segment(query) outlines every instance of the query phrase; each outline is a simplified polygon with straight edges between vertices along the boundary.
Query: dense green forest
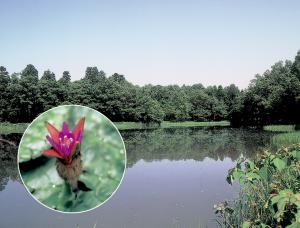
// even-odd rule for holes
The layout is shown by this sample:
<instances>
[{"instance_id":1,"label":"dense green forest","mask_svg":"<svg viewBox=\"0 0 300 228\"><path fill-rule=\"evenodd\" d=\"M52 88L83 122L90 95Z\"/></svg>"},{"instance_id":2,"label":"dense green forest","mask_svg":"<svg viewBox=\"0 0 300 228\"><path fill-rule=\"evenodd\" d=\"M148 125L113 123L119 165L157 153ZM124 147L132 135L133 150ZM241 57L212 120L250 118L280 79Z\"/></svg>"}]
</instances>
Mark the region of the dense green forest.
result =
<instances>
[{"instance_id":1,"label":"dense green forest","mask_svg":"<svg viewBox=\"0 0 300 228\"><path fill-rule=\"evenodd\" d=\"M20 73L9 74L4 66L0 66L0 122L30 122L40 113L60 104L78 104L88 106L101 112L114 121L137 121L145 123L159 123L164 120L173 121L182 121L186 120L203 121L230 120L233 126L245 125L258 126L269 124L277 124L300 123L300 50L293 61L277 62L268 70L261 75L257 74L246 90L241 90L233 84L225 87L219 86L211 86L205 87L201 84L179 86L175 85L164 86L156 85L137 86L127 81L124 76L117 73L107 76L104 71L100 70L96 67L87 67L84 77L80 80L72 81L69 71L64 71L62 76L57 81L55 74L49 70L44 71L40 78L36 68L31 63Z\"/></svg>"}]
</instances>

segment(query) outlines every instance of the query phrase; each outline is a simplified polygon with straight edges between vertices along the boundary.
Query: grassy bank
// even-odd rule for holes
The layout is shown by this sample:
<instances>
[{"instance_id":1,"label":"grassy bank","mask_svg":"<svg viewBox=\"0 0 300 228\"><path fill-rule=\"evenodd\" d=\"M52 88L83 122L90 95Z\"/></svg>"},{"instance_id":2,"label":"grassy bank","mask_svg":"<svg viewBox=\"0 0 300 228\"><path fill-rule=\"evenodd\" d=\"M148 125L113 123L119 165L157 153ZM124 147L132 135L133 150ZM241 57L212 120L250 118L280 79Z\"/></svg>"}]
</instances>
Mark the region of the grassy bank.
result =
<instances>
[{"instance_id":1,"label":"grassy bank","mask_svg":"<svg viewBox=\"0 0 300 228\"><path fill-rule=\"evenodd\" d=\"M281 147L290 145L295 144L300 142L300 131L296 131L295 129L295 125L267 125L269 126L264 126L264 130L266 131L277 132L282 132L279 134L277 134L272 137L272 141L271 142L274 149L278 149Z\"/></svg>"},{"instance_id":2,"label":"grassy bank","mask_svg":"<svg viewBox=\"0 0 300 228\"><path fill-rule=\"evenodd\" d=\"M295 131L295 125L267 125L269 126L264 126L264 130L273 132L277 132L280 133L273 136L271 141L272 145L275 149L279 149L279 148L288 146L289 145L295 144L300 142L300 131Z\"/></svg>"},{"instance_id":3,"label":"grassy bank","mask_svg":"<svg viewBox=\"0 0 300 228\"><path fill-rule=\"evenodd\" d=\"M219 121L203 122L185 121L181 122L177 122L163 121L160 127L163 128L183 127L201 127L220 126L228 126L231 124L227 121ZM158 126L156 125L152 126L148 126L144 124L136 122L115 122L115 124L119 130L136 129L142 129L157 128Z\"/></svg>"},{"instance_id":4,"label":"grassy bank","mask_svg":"<svg viewBox=\"0 0 300 228\"><path fill-rule=\"evenodd\" d=\"M28 125L28 123L14 123L16 124L10 123L0 123L0 134L4 134L17 133L23 133L26 129Z\"/></svg>"},{"instance_id":5,"label":"grassy bank","mask_svg":"<svg viewBox=\"0 0 300 228\"><path fill-rule=\"evenodd\" d=\"M276 135L272 137L272 145L273 145L278 149L283 146L287 146L293 144L299 143L300 141L300 131L296 131L294 132L284 133Z\"/></svg>"},{"instance_id":6,"label":"grassy bank","mask_svg":"<svg viewBox=\"0 0 300 228\"><path fill-rule=\"evenodd\" d=\"M278 132L291 132L295 131L295 125L267 125L266 127L265 125L263 129L267 131Z\"/></svg>"},{"instance_id":7,"label":"grassy bank","mask_svg":"<svg viewBox=\"0 0 300 228\"><path fill-rule=\"evenodd\" d=\"M175 122L163 121L160 127L162 128L183 127L199 127L220 126L228 126L231 124L227 121L223 121L203 122L186 121L182 122ZM18 123L14 124L10 123L0 123L0 134L19 133L23 133L27 127L29 123ZM116 125L119 130L136 129L143 129L156 128L159 126L157 125L150 125L148 126L144 124L137 122L115 122L114 124Z\"/></svg>"}]
</instances>

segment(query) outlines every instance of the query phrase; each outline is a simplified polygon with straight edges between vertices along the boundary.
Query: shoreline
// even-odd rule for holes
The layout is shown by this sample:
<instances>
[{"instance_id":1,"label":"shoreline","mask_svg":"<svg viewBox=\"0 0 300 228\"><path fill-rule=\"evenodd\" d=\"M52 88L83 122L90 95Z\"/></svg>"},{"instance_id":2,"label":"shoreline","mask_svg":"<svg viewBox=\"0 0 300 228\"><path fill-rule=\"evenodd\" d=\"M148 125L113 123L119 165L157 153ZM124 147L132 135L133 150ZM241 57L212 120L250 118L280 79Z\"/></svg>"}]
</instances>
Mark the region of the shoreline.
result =
<instances>
[{"instance_id":1,"label":"shoreline","mask_svg":"<svg viewBox=\"0 0 300 228\"><path fill-rule=\"evenodd\" d=\"M175 122L167 121L163 121L160 126L156 125L148 125L148 126L140 122L113 122L118 129L119 130L124 130L145 129L166 128L183 127L204 127L225 126L230 126L230 122L228 121L215 121L203 122L189 121ZM5 123L0 123L0 134L21 133L23 133L26 129L29 124L30 123L9 123L3 122Z\"/></svg>"}]
</instances>

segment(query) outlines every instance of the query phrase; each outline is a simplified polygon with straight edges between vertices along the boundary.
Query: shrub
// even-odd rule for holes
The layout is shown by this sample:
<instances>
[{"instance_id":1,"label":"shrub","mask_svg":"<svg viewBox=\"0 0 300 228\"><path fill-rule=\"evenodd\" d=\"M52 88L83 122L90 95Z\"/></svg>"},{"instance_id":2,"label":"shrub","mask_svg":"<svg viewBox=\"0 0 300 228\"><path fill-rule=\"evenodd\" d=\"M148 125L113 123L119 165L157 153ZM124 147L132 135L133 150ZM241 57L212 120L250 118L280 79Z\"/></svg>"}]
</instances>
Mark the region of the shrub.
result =
<instances>
[{"instance_id":1,"label":"shrub","mask_svg":"<svg viewBox=\"0 0 300 228\"><path fill-rule=\"evenodd\" d=\"M238 181L240 185L240 189L238 197L231 203L224 202L215 206L219 224L226 227L300 227L300 144L278 150L275 154L267 151L257 157L253 162L242 158L238 161L236 167L229 170L227 180L230 184L234 181Z\"/></svg>"}]
</instances>

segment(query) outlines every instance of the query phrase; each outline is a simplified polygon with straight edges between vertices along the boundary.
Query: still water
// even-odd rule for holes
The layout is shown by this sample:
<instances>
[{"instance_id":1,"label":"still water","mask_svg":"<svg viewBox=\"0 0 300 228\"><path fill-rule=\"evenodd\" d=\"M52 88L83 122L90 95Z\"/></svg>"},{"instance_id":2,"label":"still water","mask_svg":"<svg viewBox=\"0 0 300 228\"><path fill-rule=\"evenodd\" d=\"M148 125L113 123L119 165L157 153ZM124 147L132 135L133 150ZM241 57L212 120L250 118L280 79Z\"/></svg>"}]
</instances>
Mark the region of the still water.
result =
<instances>
[{"instance_id":1,"label":"still water","mask_svg":"<svg viewBox=\"0 0 300 228\"><path fill-rule=\"evenodd\" d=\"M267 132L245 129L219 128L174 128L170 129L144 130L135 130L121 131L127 150L127 169L121 186L112 198L102 206L92 211L80 214L63 214L47 209L35 201L27 192L20 182L17 167L17 147L0 141L0 228L21 227L82 227L86 228L93 227L117 228L164 227L217 227L213 207L215 203L233 198L239 186L230 186L226 181L227 170L234 166L236 159L242 154L250 159L258 152L269 146L272 134ZM21 137L19 134L1 135L0 138L12 141L17 144Z\"/></svg>"}]
</instances>

